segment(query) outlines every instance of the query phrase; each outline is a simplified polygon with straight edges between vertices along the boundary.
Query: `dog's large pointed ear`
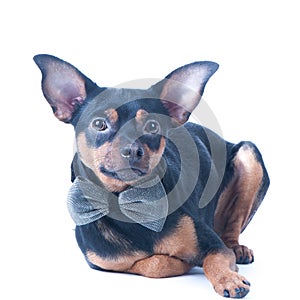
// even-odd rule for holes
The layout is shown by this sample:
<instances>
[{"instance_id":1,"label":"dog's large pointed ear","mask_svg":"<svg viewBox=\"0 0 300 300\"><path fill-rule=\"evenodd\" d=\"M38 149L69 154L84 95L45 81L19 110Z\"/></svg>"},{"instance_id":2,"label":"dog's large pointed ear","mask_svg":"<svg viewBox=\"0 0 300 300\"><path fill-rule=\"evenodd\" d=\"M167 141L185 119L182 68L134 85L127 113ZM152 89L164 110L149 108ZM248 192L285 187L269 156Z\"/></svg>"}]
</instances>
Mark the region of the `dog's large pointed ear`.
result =
<instances>
[{"instance_id":1,"label":"dog's large pointed ear","mask_svg":"<svg viewBox=\"0 0 300 300\"><path fill-rule=\"evenodd\" d=\"M171 73L163 80L153 86L155 90L160 92L160 98L164 106L167 110L170 116L180 125L185 123L194 109L198 104L204 91L205 86L210 77L215 73L218 68L218 64L213 62L205 61L201 62L196 62L184 66L177 69Z\"/></svg>"},{"instance_id":2,"label":"dog's large pointed ear","mask_svg":"<svg viewBox=\"0 0 300 300\"><path fill-rule=\"evenodd\" d=\"M72 120L74 114L79 107L85 100L90 91L98 86L90 80L72 65L56 57L50 55L42 54L34 56L34 60L42 72L42 89L45 97L51 106L56 117L61 121L68 123Z\"/></svg>"}]
</instances>

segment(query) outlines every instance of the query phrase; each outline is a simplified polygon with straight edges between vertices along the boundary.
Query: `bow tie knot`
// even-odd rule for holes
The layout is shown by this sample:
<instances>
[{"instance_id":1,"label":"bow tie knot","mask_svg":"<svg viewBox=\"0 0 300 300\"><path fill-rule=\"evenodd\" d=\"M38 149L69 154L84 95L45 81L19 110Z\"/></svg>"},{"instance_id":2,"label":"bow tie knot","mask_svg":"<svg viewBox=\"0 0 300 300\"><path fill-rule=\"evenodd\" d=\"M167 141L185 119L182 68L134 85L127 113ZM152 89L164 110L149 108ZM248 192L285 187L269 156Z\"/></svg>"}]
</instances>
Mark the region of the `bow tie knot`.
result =
<instances>
[{"instance_id":1,"label":"bow tie knot","mask_svg":"<svg viewBox=\"0 0 300 300\"><path fill-rule=\"evenodd\" d=\"M81 176L77 176L69 192L67 201L70 214L77 226L85 225L100 219L107 215L119 220L130 220L156 232L160 232L164 225L168 212L168 199L164 188L158 176L155 177L145 182L141 182L134 186L122 192L117 196L98 185ZM117 199L118 209L109 204Z\"/></svg>"}]
</instances>

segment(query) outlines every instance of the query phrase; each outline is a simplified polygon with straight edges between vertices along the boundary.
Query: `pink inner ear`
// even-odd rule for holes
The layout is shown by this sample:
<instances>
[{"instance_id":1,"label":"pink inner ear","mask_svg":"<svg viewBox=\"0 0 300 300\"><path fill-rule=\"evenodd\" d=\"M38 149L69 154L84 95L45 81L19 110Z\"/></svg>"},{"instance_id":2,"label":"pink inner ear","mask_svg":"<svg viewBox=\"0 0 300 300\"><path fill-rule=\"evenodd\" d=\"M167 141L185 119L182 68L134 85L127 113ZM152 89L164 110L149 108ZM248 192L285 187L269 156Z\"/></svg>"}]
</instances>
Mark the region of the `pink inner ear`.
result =
<instances>
[{"instance_id":1,"label":"pink inner ear","mask_svg":"<svg viewBox=\"0 0 300 300\"><path fill-rule=\"evenodd\" d=\"M171 73L162 81L157 84L157 86L162 88L160 96L164 105L168 111L171 117L175 119L178 123L182 124L187 121L189 116L198 104L200 100L206 84L209 79L219 66L216 63L205 61L203 62L196 62L179 68Z\"/></svg>"},{"instance_id":2,"label":"pink inner ear","mask_svg":"<svg viewBox=\"0 0 300 300\"><path fill-rule=\"evenodd\" d=\"M173 102L161 100L164 106L168 111L170 116L178 123L182 125L183 124L186 122L190 114L189 112L184 109L184 108Z\"/></svg>"},{"instance_id":3,"label":"pink inner ear","mask_svg":"<svg viewBox=\"0 0 300 300\"><path fill-rule=\"evenodd\" d=\"M200 94L196 92L191 89L184 83L171 79L167 79L163 88L160 96L163 104L168 111L170 116L179 124L183 124L187 121L190 114L200 99Z\"/></svg>"},{"instance_id":4,"label":"pink inner ear","mask_svg":"<svg viewBox=\"0 0 300 300\"><path fill-rule=\"evenodd\" d=\"M81 104L84 102L84 98L81 97L77 97L63 102L57 102L57 106L56 108L55 115L59 120L64 121L70 121L75 110L76 106L76 104Z\"/></svg>"},{"instance_id":5,"label":"pink inner ear","mask_svg":"<svg viewBox=\"0 0 300 300\"><path fill-rule=\"evenodd\" d=\"M59 91L58 91L63 102L67 102L69 104L73 106L77 103L82 103L84 99L85 93L84 87L80 87L80 81L77 85L73 83L69 83L63 86L61 90Z\"/></svg>"},{"instance_id":6,"label":"pink inner ear","mask_svg":"<svg viewBox=\"0 0 300 300\"><path fill-rule=\"evenodd\" d=\"M76 107L76 104L82 104L86 97L85 84L82 78L73 73L67 72L57 73L49 74L46 79L44 83L44 92L46 97L51 105L55 111L55 115L59 120L67 122L71 119Z\"/></svg>"}]
</instances>

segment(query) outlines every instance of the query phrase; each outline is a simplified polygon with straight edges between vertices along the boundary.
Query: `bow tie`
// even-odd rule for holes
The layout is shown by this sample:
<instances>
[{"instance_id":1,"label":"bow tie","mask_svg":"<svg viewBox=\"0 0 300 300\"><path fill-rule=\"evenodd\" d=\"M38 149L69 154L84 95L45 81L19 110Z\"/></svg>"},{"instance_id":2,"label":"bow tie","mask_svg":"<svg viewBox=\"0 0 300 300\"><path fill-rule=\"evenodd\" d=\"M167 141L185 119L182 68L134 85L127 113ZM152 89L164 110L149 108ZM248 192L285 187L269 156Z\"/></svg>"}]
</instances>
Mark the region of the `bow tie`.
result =
<instances>
[{"instance_id":1,"label":"bow tie","mask_svg":"<svg viewBox=\"0 0 300 300\"><path fill-rule=\"evenodd\" d=\"M164 188L158 176L145 182L141 182L134 186L122 192L117 196L104 188L94 183L83 177L77 176L69 192L67 201L69 212L76 225L85 225L100 219L107 215L118 220L125 220L128 222L132 221L159 233L162 229L168 214L168 199Z\"/></svg>"}]
</instances>

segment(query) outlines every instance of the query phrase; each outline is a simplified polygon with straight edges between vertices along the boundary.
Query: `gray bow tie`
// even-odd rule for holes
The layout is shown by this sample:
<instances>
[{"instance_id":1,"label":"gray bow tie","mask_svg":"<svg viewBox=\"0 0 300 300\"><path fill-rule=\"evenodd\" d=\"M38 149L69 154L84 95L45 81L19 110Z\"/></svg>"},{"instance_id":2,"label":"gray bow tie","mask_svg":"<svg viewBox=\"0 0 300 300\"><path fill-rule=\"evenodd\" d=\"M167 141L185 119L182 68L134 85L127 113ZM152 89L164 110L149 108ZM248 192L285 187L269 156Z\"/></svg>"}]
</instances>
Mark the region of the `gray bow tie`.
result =
<instances>
[{"instance_id":1,"label":"gray bow tie","mask_svg":"<svg viewBox=\"0 0 300 300\"><path fill-rule=\"evenodd\" d=\"M117 198L118 207L117 211L119 211L134 222L159 233L162 229L168 214L168 201L165 190L158 176L146 182L140 183L120 193L118 197L108 191L102 187L94 183L83 177L77 176L69 192L67 203L70 214L76 225L84 225L95 221L109 214L114 218L119 219L114 207L110 204L115 200L111 197Z\"/></svg>"}]
</instances>

